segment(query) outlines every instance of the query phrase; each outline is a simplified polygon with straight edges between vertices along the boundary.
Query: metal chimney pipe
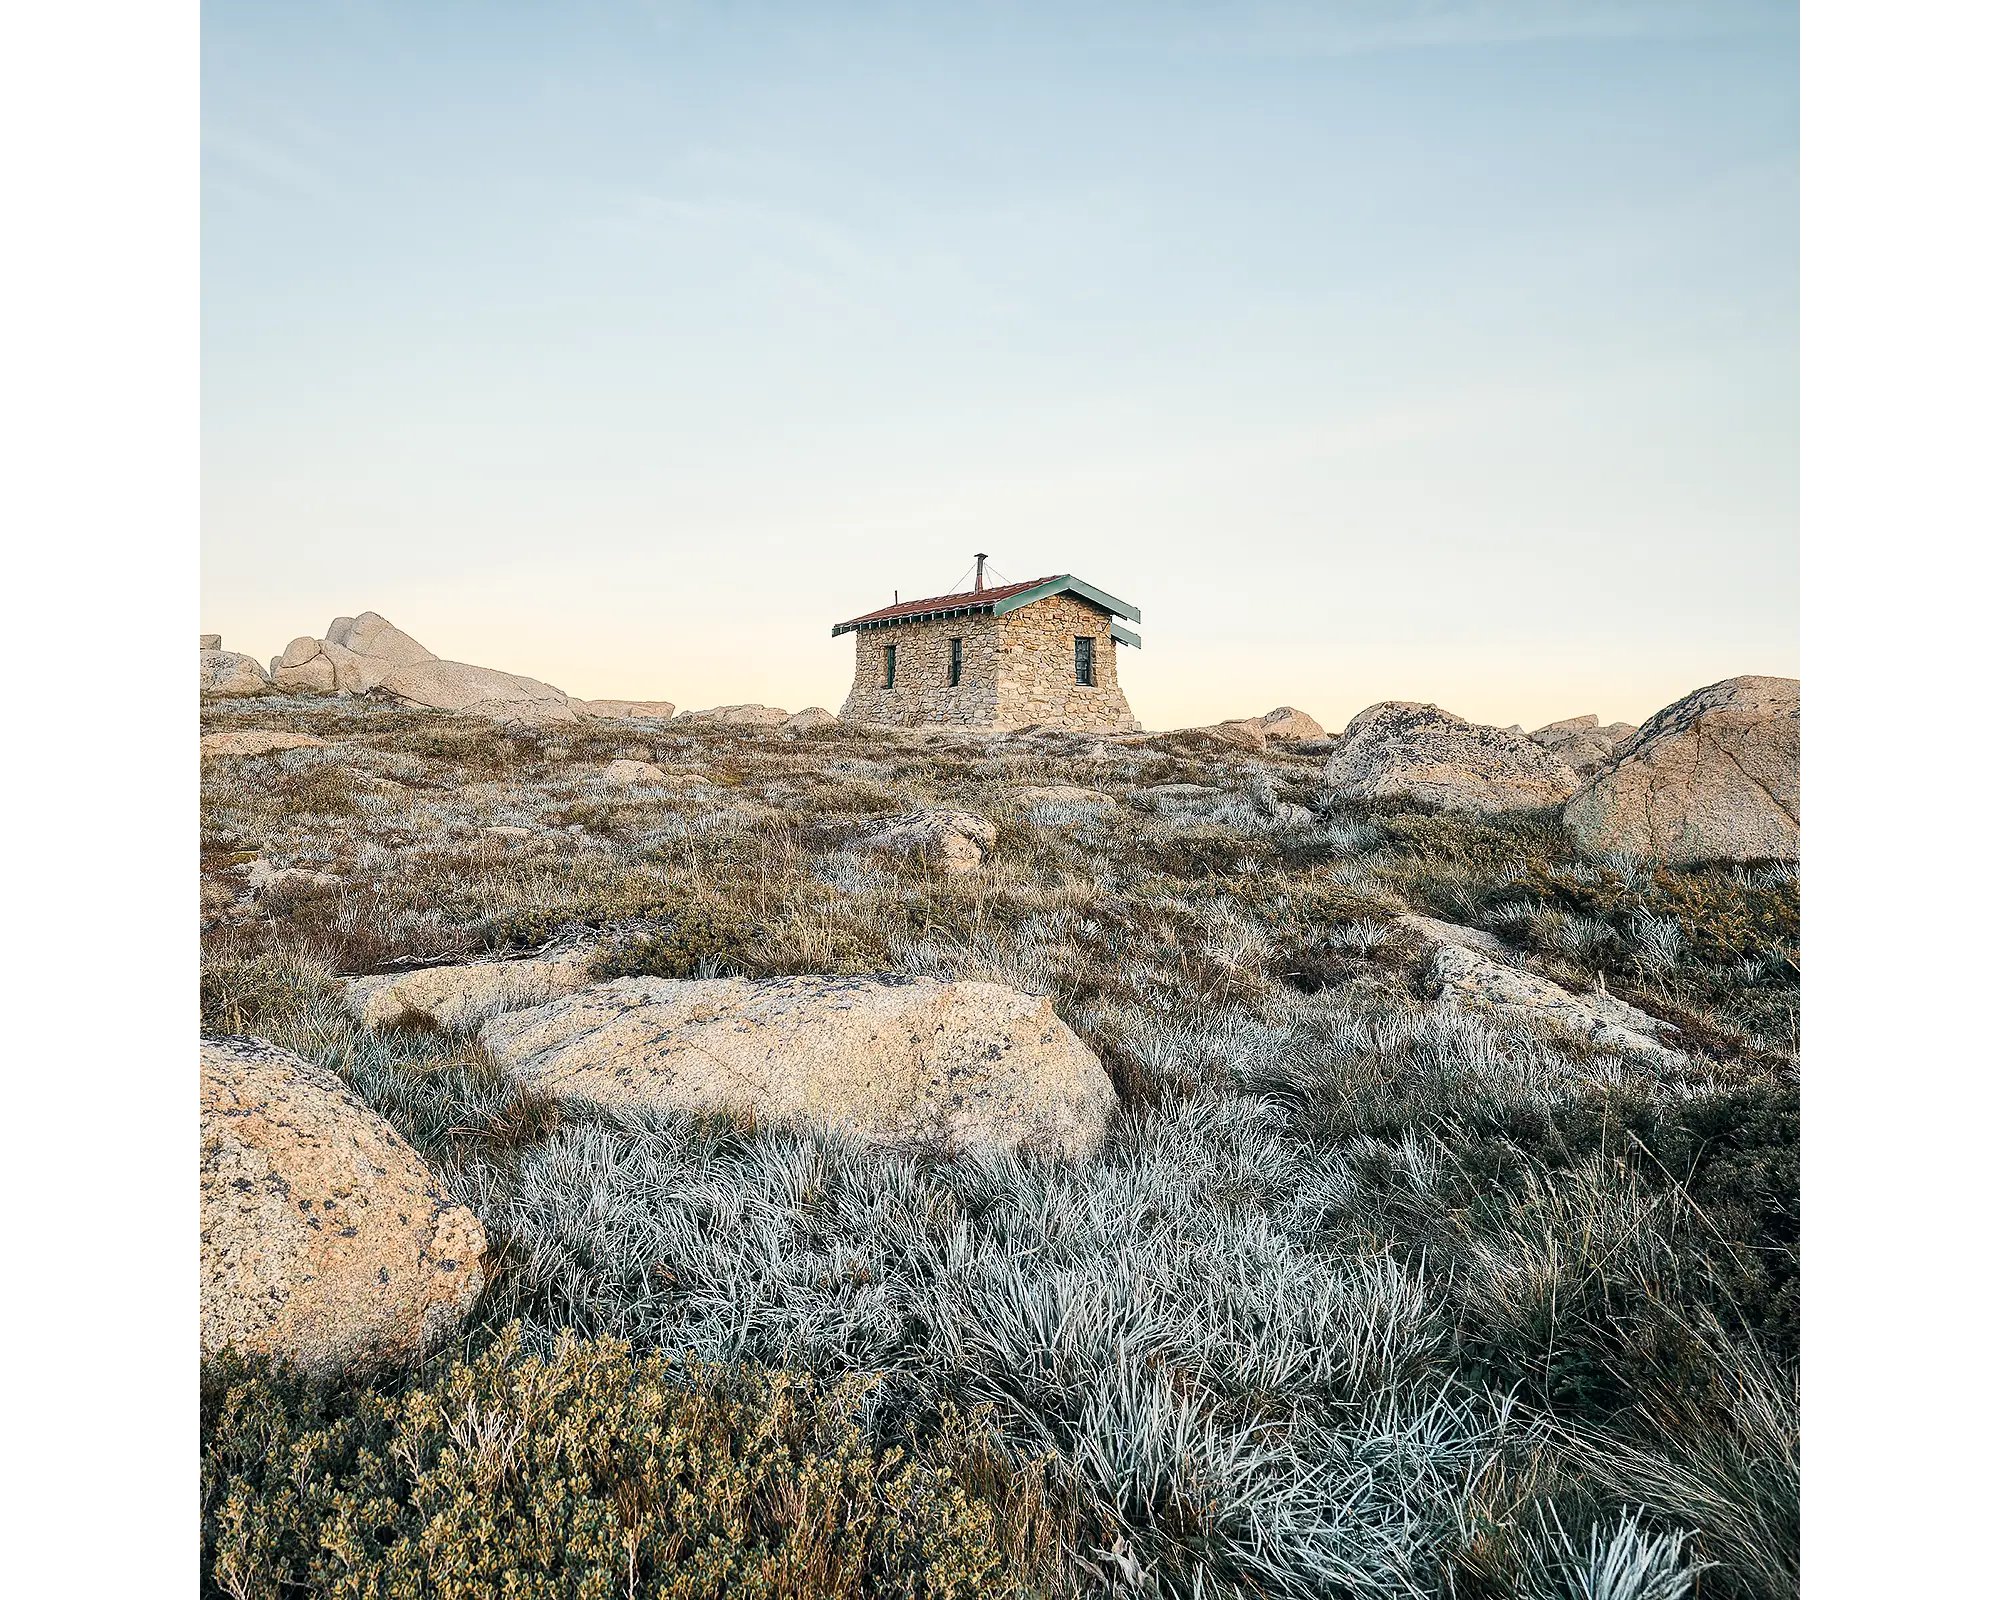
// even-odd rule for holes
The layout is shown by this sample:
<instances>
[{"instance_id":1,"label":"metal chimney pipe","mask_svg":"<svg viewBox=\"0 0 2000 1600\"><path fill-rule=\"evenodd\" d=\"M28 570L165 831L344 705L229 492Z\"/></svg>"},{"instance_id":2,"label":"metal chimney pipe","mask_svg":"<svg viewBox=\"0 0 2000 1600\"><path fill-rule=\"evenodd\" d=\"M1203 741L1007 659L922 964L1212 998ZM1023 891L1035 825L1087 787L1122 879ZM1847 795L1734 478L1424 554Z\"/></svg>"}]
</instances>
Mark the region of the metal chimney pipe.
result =
<instances>
[{"instance_id":1,"label":"metal chimney pipe","mask_svg":"<svg viewBox=\"0 0 2000 1600\"><path fill-rule=\"evenodd\" d=\"M986 553L976 553L975 585L974 586L975 592L983 591L985 586L984 579L985 565L988 558Z\"/></svg>"}]
</instances>

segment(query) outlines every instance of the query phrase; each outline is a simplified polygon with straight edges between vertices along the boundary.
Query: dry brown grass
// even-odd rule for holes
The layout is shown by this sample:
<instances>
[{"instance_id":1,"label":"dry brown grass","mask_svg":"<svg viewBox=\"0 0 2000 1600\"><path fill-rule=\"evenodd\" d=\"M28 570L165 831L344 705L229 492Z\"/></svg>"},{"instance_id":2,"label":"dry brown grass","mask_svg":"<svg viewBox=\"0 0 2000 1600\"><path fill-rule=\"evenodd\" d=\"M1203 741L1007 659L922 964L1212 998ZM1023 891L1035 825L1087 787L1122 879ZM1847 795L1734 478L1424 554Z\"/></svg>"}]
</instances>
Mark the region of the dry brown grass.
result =
<instances>
[{"instance_id":1,"label":"dry brown grass","mask_svg":"<svg viewBox=\"0 0 2000 1600\"><path fill-rule=\"evenodd\" d=\"M852 1296L871 1229L895 1227L864 1270L884 1295L963 1219L976 1235L981 1182L926 1154L896 1172L754 1127L633 1131L522 1094L464 1037L359 1030L340 1012L338 975L572 942L596 947L600 972L683 976L887 971L1000 981L1043 993L1104 1059L1124 1102L1107 1165L1008 1181L1126 1188L1109 1211L1132 1239L1206 1185L1178 1228L1244 1225L1182 1287L1268 1248L1424 1275L1441 1332L1417 1366L1380 1372L1337 1413L1410 1381L1425 1395L1512 1395L1600 1452L1487 1475L1466 1489L1431 1592L1520 1593L1539 1557L1524 1506L1586 1531L1616 1484L1665 1484L1716 1507L1713 1551L1784 1525L1785 1475L1741 1469L1734 1422L1702 1399L1745 1341L1784 1361L1796 1345L1796 1125L1785 1121L1792 1050L1760 1023L1797 994L1777 943L1796 885L1583 873L1552 816L1442 817L1416 806L1329 804L1312 758L1192 734L1116 744L1067 736L982 739L832 728L804 739L689 725L512 729L347 702L272 702L210 709L209 725L293 727L338 741L333 748L210 766L204 774L204 1017L212 1027L258 1032L334 1066L422 1149L485 1220L500 1257L487 1314L630 1329L666 1341L698 1294L746 1320L788 1312L872 1350L885 1325ZM1135 1552L1148 1563L1236 1562L1233 1581L1308 1587L1308 1557L1217 1555L1185 1483L1142 1505L1086 1488L1068 1399L1002 1446L938 1399L959 1380L924 1332L950 1306L917 1298L885 1363L902 1386L883 1420L998 1512L997 1535L1015 1579L1046 1592ZM1600 953L1616 987L1681 1024L1696 1056L1671 1073L1567 1040L1441 1020L1423 1001L1426 952L1394 924L1406 909L1486 925L1574 983ZM980 870L952 876L847 849L872 816L931 805L973 810L995 823L998 844ZM687 1260L663 1289L651 1229L692 1227L693 1189L640 1181L648 1168L774 1186L741 1218L720 1201L710 1283ZM1257 1356L1256 1339L1190 1326L1215 1352L1157 1369L1222 1428L1325 1400L1283 1387L1213 1399L1212 1371ZM335 874L339 888L251 901L244 874L255 858ZM1785 1551L1703 1578L1704 1595L1785 1595ZM601 766L627 757L706 777L706 785L653 792L606 788ZM1032 1290L1122 1312L1088 1274L1118 1266L1119 1242ZM1328 1196L1309 1224L1275 1221L1297 1187L1258 1176L1279 1151ZM790 1162L844 1171L853 1215L822 1185L796 1217L784 1209ZM1637 939L1641 915L1685 918L1686 958L1674 967ZM1115 806L1028 807L1019 790L1057 783L1103 789ZM1707 1314L1737 1318L1721 1344L1676 1333ZM581 1193L626 1196L600 1225L578 1207ZM527 844L496 843L493 825L531 829ZM1026 1259L996 1235L997 1273ZM1165 784L1200 784L1209 796L1147 794ZM1297 1309L1272 1303L1257 1312L1273 1328Z\"/></svg>"}]
</instances>

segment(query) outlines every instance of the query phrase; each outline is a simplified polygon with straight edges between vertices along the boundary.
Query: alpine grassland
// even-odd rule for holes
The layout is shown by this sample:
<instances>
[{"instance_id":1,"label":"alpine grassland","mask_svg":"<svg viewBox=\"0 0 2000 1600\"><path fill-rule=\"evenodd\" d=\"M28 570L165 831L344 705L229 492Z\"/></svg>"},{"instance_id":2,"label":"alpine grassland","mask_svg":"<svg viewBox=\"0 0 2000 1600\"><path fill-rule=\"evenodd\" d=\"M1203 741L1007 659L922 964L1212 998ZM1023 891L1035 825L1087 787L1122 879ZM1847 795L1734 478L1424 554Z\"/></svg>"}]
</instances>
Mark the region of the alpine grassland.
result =
<instances>
[{"instance_id":1,"label":"alpine grassland","mask_svg":"<svg viewBox=\"0 0 2000 1600\"><path fill-rule=\"evenodd\" d=\"M1312 745L1254 748L1198 732L1114 741L1052 732L982 737L830 727L795 736L687 722L506 726L342 698L276 697L204 708L204 729L288 728L328 744L203 764L203 1029L265 1037L333 1070L423 1153L492 1241L489 1287L460 1337L411 1366L317 1377L228 1353L203 1369L202 1592L230 1596L1080 1595L1450 1597L1454 1600L1778 1600L1798 1594L1798 870L1778 863L1678 867L1580 855L1553 811L1476 815L1331 797ZM1121 1102L1102 1150L1088 1159L865 1145L831 1127L605 1110L535 1096L486 1059L472 1033L358 1025L343 1004L343 979L416 966L585 949L602 977L893 973L999 982L1045 996L1105 1063ZM1444 1003L1407 913L1489 932L1566 989L1612 994L1671 1024L1670 1051L1619 1053L1538 1023ZM951 874L849 848L868 818L939 805L981 814L999 838L978 870ZM624 758L658 764L680 785L613 788L601 774ZM1100 801L1033 801L1026 788L1093 789Z\"/></svg>"}]
</instances>

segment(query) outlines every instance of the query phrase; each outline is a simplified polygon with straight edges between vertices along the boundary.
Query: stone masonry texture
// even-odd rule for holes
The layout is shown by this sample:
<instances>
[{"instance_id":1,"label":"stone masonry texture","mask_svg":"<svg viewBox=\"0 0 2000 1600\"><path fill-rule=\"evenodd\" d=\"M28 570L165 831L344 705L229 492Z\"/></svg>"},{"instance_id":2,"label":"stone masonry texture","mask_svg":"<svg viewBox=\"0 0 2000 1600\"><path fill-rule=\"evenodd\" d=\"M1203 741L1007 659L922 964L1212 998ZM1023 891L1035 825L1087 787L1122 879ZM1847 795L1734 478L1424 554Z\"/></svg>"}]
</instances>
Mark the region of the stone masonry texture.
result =
<instances>
[{"instance_id":1,"label":"stone masonry texture","mask_svg":"<svg viewBox=\"0 0 2000 1600\"><path fill-rule=\"evenodd\" d=\"M1110 619L1102 612L1066 593L1042 599L999 617L975 615L857 630L855 683L840 713L844 721L912 727L933 726L999 731L1035 725L1112 733L1139 729L1117 680L1117 646L1110 633ZM1081 636L1095 640L1095 686L1076 683L1074 642ZM950 640L963 640L961 684L949 685ZM897 647L896 686L886 686L885 646Z\"/></svg>"}]
</instances>

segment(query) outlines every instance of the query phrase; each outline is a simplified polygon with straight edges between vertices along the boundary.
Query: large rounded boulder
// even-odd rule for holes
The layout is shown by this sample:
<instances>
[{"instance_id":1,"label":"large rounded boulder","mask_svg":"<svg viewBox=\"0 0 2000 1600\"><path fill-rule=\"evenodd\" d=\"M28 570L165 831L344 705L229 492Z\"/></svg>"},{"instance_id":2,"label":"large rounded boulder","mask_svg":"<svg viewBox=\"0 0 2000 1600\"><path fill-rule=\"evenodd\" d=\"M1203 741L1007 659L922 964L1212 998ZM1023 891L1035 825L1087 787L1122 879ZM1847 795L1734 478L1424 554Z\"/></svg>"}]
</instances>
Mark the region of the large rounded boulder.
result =
<instances>
[{"instance_id":1,"label":"large rounded boulder","mask_svg":"<svg viewBox=\"0 0 2000 1600\"><path fill-rule=\"evenodd\" d=\"M414 1355L455 1331L484 1288L486 1236L475 1214L450 1200L422 1158L332 1072L262 1039L204 1038L201 1047L201 1345L205 1354L233 1344L240 1352L277 1355L321 1371Z\"/></svg>"},{"instance_id":2,"label":"large rounded boulder","mask_svg":"<svg viewBox=\"0 0 2000 1600\"><path fill-rule=\"evenodd\" d=\"M1079 1156L1098 1147L1117 1097L1099 1059L1054 1012L1049 1000L995 984L876 975L704 980L628 978L597 985L549 1004L496 1017L480 1028L479 1041L493 1059L538 1093L579 1098L620 1109L748 1113L760 1121L798 1120L841 1127L876 1145L937 1139L965 1149L1038 1148Z\"/></svg>"},{"instance_id":3,"label":"large rounded boulder","mask_svg":"<svg viewBox=\"0 0 2000 1600\"><path fill-rule=\"evenodd\" d=\"M355 618L336 618L330 626L325 641L359 656L398 666L414 665L437 660L436 656L418 641L377 613L365 611Z\"/></svg>"},{"instance_id":4,"label":"large rounded boulder","mask_svg":"<svg viewBox=\"0 0 2000 1600\"><path fill-rule=\"evenodd\" d=\"M568 696L561 689L532 678L474 665L440 660L393 666L380 678L378 688L414 706L491 717L497 720L528 723L577 721Z\"/></svg>"},{"instance_id":5,"label":"large rounded boulder","mask_svg":"<svg viewBox=\"0 0 2000 1600\"><path fill-rule=\"evenodd\" d=\"M1799 846L1800 697L1796 679L1746 675L1702 688L1657 713L1642 726L1615 762L1600 772L1565 807L1564 820L1582 848L1597 853L1624 852L1677 864L1722 860L1797 859Z\"/></svg>"},{"instance_id":6,"label":"large rounded boulder","mask_svg":"<svg viewBox=\"0 0 2000 1600\"><path fill-rule=\"evenodd\" d=\"M228 698L257 696L270 692L272 684L263 667L254 658L235 652L205 647L201 651L201 670L200 693L203 698Z\"/></svg>"},{"instance_id":7,"label":"large rounded boulder","mask_svg":"<svg viewBox=\"0 0 2000 1600\"><path fill-rule=\"evenodd\" d=\"M1342 799L1372 799L1405 796L1457 811L1492 811L1538 807L1560 803L1577 790L1581 780L1573 770L1523 732L1475 724L1431 704L1383 702L1361 711L1349 722L1324 772L1329 792Z\"/></svg>"},{"instance_id":8,"label":"large rounded boulder","mask_svg":"<svg viewBox=\"0 0 2000 1600\"><path fill-rule=\"evenodd\" d=\"M1260 718L1236 719L1198 730L1230 742L1252 748L1262 748L1271 742L1292 743L1324 740L1326 730L1307 713L1290 706L1280 706Z\"/></svg>"},{"instance_id":9,"label":"large rounded boulder","mask_svg":"<svg viewBox=\"0 0 2000 1600\"><path fill-rule=\"evenodd\" d=\"M858 851L893 855L920 862L948 875L969 872L979 868L997 843L998 831L991 821L975 813L949 808L931 808L871 819L865 832L849 847Z\"/></svg>"},{"instance_id":10,"label":"large rounded boulder","mask_svg":"<svg viewBox=\"0 0 2000 1600\"><path fill-rule=\"evenodd\" d=\"M303 636L292 640L283 653L271 661L270 675L274 684L287 691L326 694L334 693L340 685L334 660L325 653L320 640Z\"/></svg>"}]
</instances>

